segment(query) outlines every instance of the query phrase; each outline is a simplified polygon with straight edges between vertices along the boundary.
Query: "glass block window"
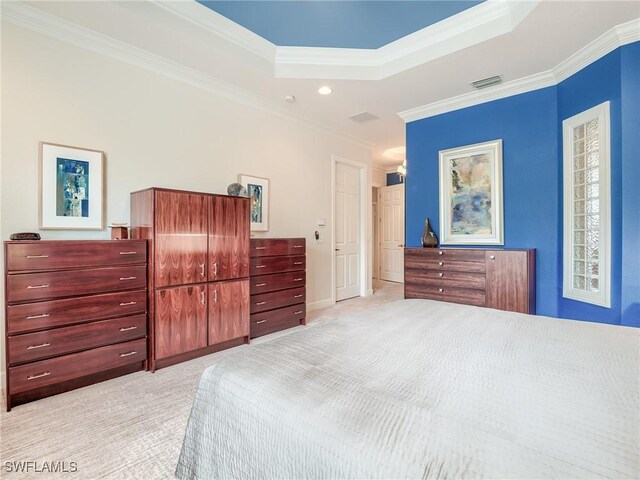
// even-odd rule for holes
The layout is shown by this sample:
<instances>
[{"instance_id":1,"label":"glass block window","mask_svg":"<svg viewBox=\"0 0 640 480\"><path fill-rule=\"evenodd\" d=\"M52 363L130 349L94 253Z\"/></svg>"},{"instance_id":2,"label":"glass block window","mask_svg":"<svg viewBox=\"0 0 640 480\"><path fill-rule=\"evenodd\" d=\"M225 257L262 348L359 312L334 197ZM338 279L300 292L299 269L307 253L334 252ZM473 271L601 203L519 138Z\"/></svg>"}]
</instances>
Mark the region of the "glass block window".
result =
<instances>
[{"instance_id":1,"label":"glass block window","mask_svg":"<svg viewBox=\"0 0 640 480\"><path fill-rule=\"evenodd\" d=\"M564 228L563 251L563 296L569 298L606 307L610 307L610 192L609 167L610 163L609 142L609 101L563 121Z\"/></svg>"}]
</instances>

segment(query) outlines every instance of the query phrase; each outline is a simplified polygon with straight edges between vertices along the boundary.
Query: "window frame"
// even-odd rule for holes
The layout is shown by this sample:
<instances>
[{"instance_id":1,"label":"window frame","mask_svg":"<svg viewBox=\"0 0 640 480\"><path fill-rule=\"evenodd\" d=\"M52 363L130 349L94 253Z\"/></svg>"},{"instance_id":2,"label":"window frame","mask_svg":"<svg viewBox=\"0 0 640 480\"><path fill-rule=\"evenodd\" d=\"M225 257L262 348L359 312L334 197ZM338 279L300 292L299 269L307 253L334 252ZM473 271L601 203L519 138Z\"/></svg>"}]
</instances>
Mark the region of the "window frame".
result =
<instances>
[{"instance_id":1,"label":"window frame","mask_svg":"<svg viewBox=\"0 0 640 480\"><path fill-rule=\"evenodd\" d=\"M608 308L611 306L611 192L610 169L611 158L610 151L610 102L607 101L566 119L562 122L563 128L563 285L563 297ZM598 119L599 155L599 181L599 213L598 292L591 292L573 287L574 267L574 233L575 229L574 188L574 141L573 136L574 128L584 125L596 118Z\"/></svg>"}]
</instances>

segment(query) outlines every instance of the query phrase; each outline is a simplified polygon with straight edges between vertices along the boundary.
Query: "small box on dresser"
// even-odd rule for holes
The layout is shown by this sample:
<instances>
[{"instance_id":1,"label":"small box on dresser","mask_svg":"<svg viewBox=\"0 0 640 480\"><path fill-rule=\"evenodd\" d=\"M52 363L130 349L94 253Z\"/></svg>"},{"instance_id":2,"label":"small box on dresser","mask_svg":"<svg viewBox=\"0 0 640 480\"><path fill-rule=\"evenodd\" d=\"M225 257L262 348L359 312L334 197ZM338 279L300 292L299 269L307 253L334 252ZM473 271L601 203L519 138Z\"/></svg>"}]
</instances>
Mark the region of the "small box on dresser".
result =
<instances>
[{"instance_id":1,"label":"small box on dresser","mask_svg":"<svg viewBox=\"0 0 640 480\"><path fill-rule=\"evenodd\" d=\"M16 405L144 369L146 360L147 305L146 298L146 242L125 240L99 241L37 241L5 242L5 300L6 380L7 410Z\"/></svg>"},{"instance_id":2,"label":"small box on dresser","mask_svg":"<svg viewBox=\"0 0 640 480\"><path fill-rule=\"evenodd\" d=\"M257 337L295 326L306 324L306 277L305 273L306 265L306 245L305 238L252 238L250 242L250 292L251 296L250 317L250 332L251 338Z\"/></svg>"}]
</instances>

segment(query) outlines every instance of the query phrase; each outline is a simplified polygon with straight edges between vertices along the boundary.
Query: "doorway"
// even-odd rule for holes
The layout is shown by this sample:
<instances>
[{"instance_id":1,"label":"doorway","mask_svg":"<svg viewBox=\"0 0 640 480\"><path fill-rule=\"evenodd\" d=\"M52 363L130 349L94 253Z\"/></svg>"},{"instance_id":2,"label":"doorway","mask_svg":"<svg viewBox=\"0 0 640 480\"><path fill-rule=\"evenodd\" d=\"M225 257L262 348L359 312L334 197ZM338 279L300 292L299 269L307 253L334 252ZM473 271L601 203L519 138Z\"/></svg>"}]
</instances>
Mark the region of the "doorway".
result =
<instances>
[{"instance_id":1,"label":"doorway","mask_svg":"<svg viewBox=\"0 0 640 480\"><path fill-rule=\"evenodd\" d=\"M334 179L333 184L334 196L334 224L333 293L335 301L339 301L359 296L364 296L366 292L366 253L365 228L367 217L364 200L366 189L366 167L361 163L334 157Z\"/></svg>"},{"instance_id":2,"label":"doorway","mask_svg":"<svg viewBox=\"0 0 640 480\"><path fill-rule=\"evenodd\" d=\"M405 212L405 184L399 184L380 188L378 201L379 211L379 242L378 246L380 273L380 279L390 281L404 283L404 276Z\"/></svg>"}]
</instances>

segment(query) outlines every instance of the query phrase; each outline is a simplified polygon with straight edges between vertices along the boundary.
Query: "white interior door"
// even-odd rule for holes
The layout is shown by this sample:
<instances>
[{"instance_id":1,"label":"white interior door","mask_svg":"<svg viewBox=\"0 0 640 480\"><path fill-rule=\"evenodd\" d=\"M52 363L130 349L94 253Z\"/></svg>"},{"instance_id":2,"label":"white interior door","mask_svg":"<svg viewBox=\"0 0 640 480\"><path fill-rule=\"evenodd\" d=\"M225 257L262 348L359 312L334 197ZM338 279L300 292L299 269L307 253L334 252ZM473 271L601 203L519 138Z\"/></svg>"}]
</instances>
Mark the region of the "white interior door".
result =
<instances>
[{"instance_id":1,"label":"white interior door","mask_svg":"<svg viewBox=\"0 0 640 480\"><path fill-rule=\"evenodd\" d=\"M360 295L360 244L361 240L360 223L360 168L337 162L336 166L335 207L335 243L336 301L342 300Z\"/></svg>"},{"instance_id":2,"label":"white interior door","mask_svg":"<svg viewBox=\"0 0 640 480\"><path fill-rule=\"evenodd\" d=\"M380 197L379 201L380 209L380 233L381 241L380 252L381 256L380 263L380 279L396 282L404 283L404 184L397 185L380 188Z\"/></svg>"}]
</instances>

